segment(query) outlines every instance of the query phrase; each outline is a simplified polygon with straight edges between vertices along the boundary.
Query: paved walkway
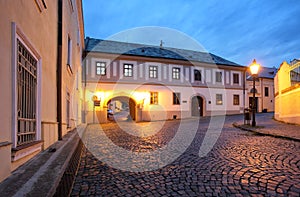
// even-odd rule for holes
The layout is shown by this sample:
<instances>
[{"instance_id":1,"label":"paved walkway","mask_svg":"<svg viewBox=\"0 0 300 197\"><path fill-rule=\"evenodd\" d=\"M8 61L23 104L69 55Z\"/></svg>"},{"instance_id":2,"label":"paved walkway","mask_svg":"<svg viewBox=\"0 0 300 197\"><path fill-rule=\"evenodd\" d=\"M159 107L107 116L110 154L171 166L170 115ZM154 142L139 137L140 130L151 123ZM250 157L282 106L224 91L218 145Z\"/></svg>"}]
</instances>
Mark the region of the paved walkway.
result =
<instances>
[{"instance_id":1,"label":"paved walkway","mask_svg":"<svg viewBox=\"0 0 300 197\"><path fill-rule=\"evenodd\" d=\"M241 129L254 132L260 134L265 135L269 135L275 137L279 137L294 140L300 141L300 125L290 124L277 121L273 119L274 114L272 113L259 113L261 114L256 114L256 119L257 127L254 128L250 126L252 125L244 125L244 122L241 120L234 123L234 127L235 126Z\"/></svg>"},{"instance_id":2,"label":"paved walkway","mask_svg":"<svg viewBox=\"0 0 300 197\"><path fill-rule=\"evenodd\" d=\"M227 116L220 135L215 134L216 143L206 156L199 155L203 143L207 143L207 133L209 129L209 118L200 120L195 136L192 129L187 128L181 137L183 141L178 141L177 146L170 149L170 153L175 154L180 153L175 160L164 166L160 166L168 159L168 154L150 154L164 147L169 148L169 141L173 139L181 124L180 120L168 121L161 126L159 121L150 126L146 123L123 125L115 123L99 125L88 125L83 140L87 148L84 148L80 165L71 196L118 196L122 197L139 196L163 197L174 196L291 196L300 196L300 142L267 136L259 135L232 127L232 122L242 122L243 116ZM127 156L129 151L141 155L149 153L148 157L139 159ZM179 149L184 146L190 136L195 137L186 150L181 154ZM150 170L147 168L156 163L159 168ZM198 120L185 120L185 123L193 123ZM219 125L214 123L212 130ZM143 172L140 167L145 167ZM258 122L262 119L258 117Z\"/></svg>"}]
</instances>

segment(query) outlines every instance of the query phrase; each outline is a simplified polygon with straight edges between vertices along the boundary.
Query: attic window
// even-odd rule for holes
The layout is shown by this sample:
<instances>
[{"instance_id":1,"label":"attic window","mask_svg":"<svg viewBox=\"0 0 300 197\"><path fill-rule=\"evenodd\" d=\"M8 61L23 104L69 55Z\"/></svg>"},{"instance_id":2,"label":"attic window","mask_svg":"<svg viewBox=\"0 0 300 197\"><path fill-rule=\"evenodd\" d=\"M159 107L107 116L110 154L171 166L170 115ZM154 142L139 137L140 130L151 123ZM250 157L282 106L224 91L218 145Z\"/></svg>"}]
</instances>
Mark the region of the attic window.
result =
<instances>
[{"instance_id":1,"label":"attic window","mask_svg":"<svg viewBox=\"0 0 300 197\"><path fill-rule=\"evenodd\" d=\"M140 51L144 53L146 51L143 49Z\"/></svg>"}]
</instances>

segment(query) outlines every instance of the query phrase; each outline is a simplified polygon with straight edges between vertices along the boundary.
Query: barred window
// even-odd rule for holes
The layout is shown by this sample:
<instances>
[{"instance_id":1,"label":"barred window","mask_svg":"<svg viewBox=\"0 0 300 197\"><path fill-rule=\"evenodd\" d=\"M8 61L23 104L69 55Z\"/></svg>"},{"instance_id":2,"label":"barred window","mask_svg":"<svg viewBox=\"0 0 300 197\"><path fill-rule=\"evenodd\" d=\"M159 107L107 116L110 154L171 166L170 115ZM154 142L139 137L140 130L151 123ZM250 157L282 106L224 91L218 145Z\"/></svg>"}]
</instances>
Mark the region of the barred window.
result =
<instances>
[{"instance_id":1,"label":"barred window","mask_svg":"<svg viewBox=\"0 0 300 197\"><path fill-rule=\"evenodd\" d=\"M106 75L106 63L104 62L96 62L96 74L99 75Z\"/></svg>"},{"instance_id":2,"label":"barred window","mask_svg":"<svg viewBox=\"0 0 300 197\"><path fill-rule=\"evenodd\" d=\"M180 68L173 68L172 71L172 78L175 79L180 79Z\"/></svg>"},{"instance_id":3,"label":"barred window","mask_svg":"<svg viewBox=\"0 0 300 197\"><path fill-rule=\"evenodd\" d=\"M233 95L233 105L239 105L239 95Z\"/></svg>"},{"instance_id":4,"label":"barred window","mask_svg":"<svg viewBox=\"0 0 300 197\"><path fill-rule=\"evenodd\" d=\"M157 66L150 66L149 69L149 78L157 78Z\"/></svg>"},{"instance_id":5,"label":"barred window","mask_svg":"<svg viewBox=\"0 0 300 197\"><path fill-rule=\"evenodd\" d=\"M180 93L173 92L173 105L180 105Z\"/></svg>"},{"instance_id":6,"label":"barred window","mask_svg":"<svg viewBox=\"0 0 300 197\"><path fill-rule=\"evenodd\" d=\"M17 60L17 146L23 145L32 142L36 140L36 132L37 122L36 117L37 113L36 109L37 101L37 61L31 53L18 39L17 44L18 49Z\"/></svg>"},{"instance_id":7,"label":"barred window","mask_svg":"<svg viewBox=\"0 0 300 197\"><path fill-rule=\"evenodd\" d=\"M133 73L133 65L131 64L124 64L123 68L123 72L124 76L128 77L132 77Z\"/></svg>"},{"instance_id":8,"label":"barred window","mask_svg":"<svg viewBox=\"0 0 300 197\"><path fill-rule=\"evenodd\" d=\"M222 94L216 94L216 105L223 105L223 103Z\"/></svg>"},{"instance_id":9,"label":"barred window","mask_svg":"<svg viewBox=\"0 0 300 197\"><path fill-rule=\"evenodd\" d=\"M158 92L150 92L150 104L158 104Z\"/></svg>"}]
</instances>

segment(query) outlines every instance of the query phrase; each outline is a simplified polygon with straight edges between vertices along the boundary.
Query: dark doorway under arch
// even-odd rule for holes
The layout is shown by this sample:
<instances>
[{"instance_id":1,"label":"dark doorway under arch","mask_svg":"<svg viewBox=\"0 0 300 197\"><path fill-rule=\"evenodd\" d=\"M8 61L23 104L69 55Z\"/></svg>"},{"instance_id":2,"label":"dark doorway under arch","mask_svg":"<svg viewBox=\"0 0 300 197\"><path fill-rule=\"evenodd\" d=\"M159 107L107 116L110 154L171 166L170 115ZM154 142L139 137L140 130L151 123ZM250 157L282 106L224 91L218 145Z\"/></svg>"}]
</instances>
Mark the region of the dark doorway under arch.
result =
<instances>
[{"instance_id":1,"label":"dark doorway under arch","mask_svg":"<svg viewBox=\"0 0 300 197\"><path fill-rule=\"evenodd\" d=\"M203 104L203 98L200 96L195 96L192 98L191 107L192 116L203 116L204 104L203 106L204 102Z\"/></svg>"}]
</instances>

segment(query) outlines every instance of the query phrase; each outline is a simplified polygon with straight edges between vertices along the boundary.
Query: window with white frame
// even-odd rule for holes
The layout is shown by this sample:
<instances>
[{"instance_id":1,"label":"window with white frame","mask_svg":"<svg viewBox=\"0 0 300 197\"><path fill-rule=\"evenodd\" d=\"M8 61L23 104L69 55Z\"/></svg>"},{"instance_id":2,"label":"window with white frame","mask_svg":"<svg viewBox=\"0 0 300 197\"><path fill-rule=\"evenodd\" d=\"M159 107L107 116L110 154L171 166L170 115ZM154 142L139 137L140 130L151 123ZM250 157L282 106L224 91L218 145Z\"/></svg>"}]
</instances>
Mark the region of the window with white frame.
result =
<instances>
[{"instance_id":1,"label":"window with white frame","mask_svg":"<svg viewBox=\"0 0 300 197\"><path fill-rule=\"evenodd\" d=\"M158 92L150 92L150 104L158 104Z\"/></svg>"},{"instance_id":2,"label":"window with white frame","mask_svg":"<svg viewBox=\"0 0 300 197\"><path fill-rule=\"evenodd\" d=\"M157 78L158 74L157 76L158 68L157 66L149 66L149 78Z\"/></svg>"},{"instance_id":3,"label":"window with white frame","mask_svg":"<svg viewBox=\"0 0 300 197\"><path fill-rule=\"evenodd\" d=\"M233 73L233 84L239 84L239 74L237 73Z\"/></svg>"},{"instance_id":4,"label":"window with white frame","mask_svg":"<svg viewBox=\"0 0 300 197\"><path fill-rule=\"evenodd\" d=\"M123 75L126 77L132 77L133 75L133 64L124 64L123 67Z\"/></svg>"},{"instance_id":5,"label":"window with white frame","mask_svg":"<svg viewBox=\"0 0 300 197\"><path fill-rule=\"evenodd\" d=\"M233 95L233 105L239 105L240 101L239 95Z\"/></svg>"},{"instance_id":6,"label":"window with white frame","mask_svg":"<svg viewBox=\"0 0 300 197\"><path fill-rule=\"evenodd\" d=\"M223 105L223 97L222 99L223 95L221 94L216 94L216 105Z\"/></svg>"},{"instance_id":7,"label":"window with white frame","mask_svg":"<svg viewBox=\"0 0 300 197\"><path fill-rule=\"evenodd\" d=\"M194 80L197 81L201 81L202 80L201 77L201 70L196 70L195 68L194 73Z\"/></svg>"},{"instance_id":8,"label":"window with white frame","mask_svg":"<svg viewBox=\"0 0 300 197\"><path fill-rule=\"evenodd\" d=\"M173 68L172 69L172 78L175 79L180 79L180 68L176 67L175 67Z\"/></svg>"},{"instance_id":9,"label":"window with white frame","mask_svg":"<svg viewBox=\"0 0 300 197\"><path fill-rule=\"evenodd\" d=\"M222 73L221 71L216 71L215 74L215 81L219 83L222 83L222 76L223 78Z\"/></svg>"},{"instance_id":10,"label":"window with white frame","mask_svg":"<svg viewBox=\"0 0 300 197\"><path fill-rule=\"evenodd\" d=\"M17 41L17 100L17 127L16 140L17 138L16 146L18 146L30 143L37 139L37 96L37 59L33 55L18 38Z\"/></svg>"},{"instance_id":11,"label":"window with white frame","mask_svg":"<svg viewBox=\"0 0 300 197\"><path fill-rule=\"evenodd\" d=\"M173 105L180 105L180 93L177 92L173 92Z\"/></svg>"},{"instance_id":12,"label":"window with white frame","mask_svg":"<svg viewBox=\"0 0 300 197\"><path fill-rule=\"evenodd\" d=\"M96 62L96 74L99 75L103 75L101 76L106 75L106 63L104 62Z\"/></svg>"}]
</instances>

